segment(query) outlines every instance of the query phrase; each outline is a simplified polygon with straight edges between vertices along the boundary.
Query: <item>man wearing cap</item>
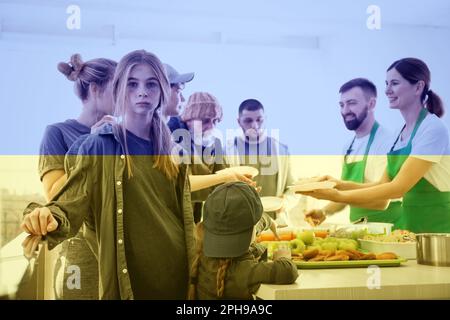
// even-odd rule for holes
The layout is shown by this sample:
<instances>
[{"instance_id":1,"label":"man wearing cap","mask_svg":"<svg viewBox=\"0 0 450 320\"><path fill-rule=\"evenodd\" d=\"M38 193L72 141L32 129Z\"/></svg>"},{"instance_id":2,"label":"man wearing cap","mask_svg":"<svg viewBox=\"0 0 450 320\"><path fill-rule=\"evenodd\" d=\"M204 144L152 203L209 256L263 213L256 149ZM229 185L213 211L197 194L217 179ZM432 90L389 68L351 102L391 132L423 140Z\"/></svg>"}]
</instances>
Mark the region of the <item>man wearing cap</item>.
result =
<instances>
[{"instance_id":1,"label":"man wearing cap","mask_svg":"<svg viewBox=\"0 0 450 320\"><path fill-rule=\"evenodd\" d=\"M162 114L163 118L168 125L174 127L176 129L179 123L179 119L178 117L180 113L182 108L182 104L185 100L182 91L185 87L185 83L192 81L194 77L194 73L190 72L190 73L181 74L174 68L168 64L164 64L166 72L171 88L171 92L169 101L166 105L162 110Z\"/></svg>"},{"instance_id":2,"label":"man wearing cap","mask_svg":"<svg viewBox=\"0 0 450 320\"><path fill-rule=\"evenodd\" d=\"M355 78L343 84L339 91L341 95L339 103L343 120L347 129L355 132L354 136L345 146L343 152L344 157L342 169L341 180L350 181L362 183L378 182L384 171L387 159L386 155L393 143L392 135L375 120L374 111L376 105L377 91L376 86L369 80L362 78ZM383 211L369 209L350 206L350 221L354 222L365 219L369 222L382 222L393 223L395 228L400 228L401 200L391 200L389 207ZM305 214L307 221L313 224L320 224L329 216L341 211L347 206L346 204L330 202L324 208L311 210Z\"/></svg>"},{"instance_id":3,"label":"man wearing cap","mask_svg":"<svg viewBox=\"0 0 450 320\"><path fill-rule=\"evenodd\" d=\"M264 223L262 203L255 189L242 182L233 182L221 185L212 192L205 203L204 220L197 228L199 238L197 250L198 257L192 266L193 274L190 282L189 299L252 299L252 295L258 290L261 283L288 284L295 282L298 276L296 265L291 261L289 252L280 251L273 262L259 261L261 250L254 250L254 241L256 233L267 227L268 222Z\"/></svg>"}]
</instances>

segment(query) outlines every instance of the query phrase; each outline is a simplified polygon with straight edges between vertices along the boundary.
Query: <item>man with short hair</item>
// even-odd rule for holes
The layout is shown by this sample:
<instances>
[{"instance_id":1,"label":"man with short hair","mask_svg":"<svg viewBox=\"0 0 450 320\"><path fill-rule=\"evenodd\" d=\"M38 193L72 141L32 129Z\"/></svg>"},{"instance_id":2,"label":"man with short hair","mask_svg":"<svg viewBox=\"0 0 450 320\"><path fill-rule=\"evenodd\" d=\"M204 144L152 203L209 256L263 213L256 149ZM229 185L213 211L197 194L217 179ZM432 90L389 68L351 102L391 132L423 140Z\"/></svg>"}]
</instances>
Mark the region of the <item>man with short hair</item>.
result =
<instances>
[{"instance_id":1,"label":"man with short hair","mask_svg":"<svg viewBox=\"0 0 450 320\"><path fill-rule=\"evenodd\" d=\"M341 180L363 183L377 182L381 177L386 166L386 156L392 144L392 135L375 120L374 111L376 105L377 93L376 86L369 80L362 78L355 78L342 85L339 91L341 95L339 103L343 120L347 129L355 132L355 136L345 146L343 151L344 157L342 169ZM385 211L374 210L350 206L350 221L354 222L365 218L370 222L386 222L393 223L395 228L401 214L401 201L392 201ZM320 224L329 216L344 209L348 205L339 203L330 202L324 208L311 210L305 214L306 218L314 224ZM369 202L366 207L371 207Z\"/></svg>"},{"instance_id":2,"label":"man with short hair","mask_svg":"<svg viewBox=\"0 0 450 320\"><path fill-rule=\"evenodd\" d=\"M262 197L267 196L283 197L288 190L287 187L293 184L294 180L291 173L291 167L288 147L273 137L267 135L267 131L264 126L265 120L264 107L261 102L255 99L247 99L240 104L237 121L242 130L242 134L227 142L226 154L227 162L233 166L246 165L258 169L259 175L253 178L261 188L260 194ZM281 225L287 223L282 214L277 222ZM288 203L286 206L289 211L290 207ZM290 197L292 201L295 198ZM294 202L298 202L297 198Z\"/></svg>"}]
</instances>

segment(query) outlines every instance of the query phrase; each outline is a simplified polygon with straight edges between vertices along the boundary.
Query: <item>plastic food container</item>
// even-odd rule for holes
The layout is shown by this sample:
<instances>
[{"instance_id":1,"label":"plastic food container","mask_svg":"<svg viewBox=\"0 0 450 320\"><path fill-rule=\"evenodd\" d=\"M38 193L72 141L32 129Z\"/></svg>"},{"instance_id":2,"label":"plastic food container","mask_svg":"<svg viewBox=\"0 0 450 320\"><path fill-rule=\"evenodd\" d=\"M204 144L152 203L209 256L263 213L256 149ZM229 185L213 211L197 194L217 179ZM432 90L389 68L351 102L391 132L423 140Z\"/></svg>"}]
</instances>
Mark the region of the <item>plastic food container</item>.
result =
<instances>
[{"instance_id":1,"label":"plastic food container","mask_svg":"<svg viewBox=\"0 0 450 320\"><path fill-rule=\"evenodd\" d=\"M367 226L369 235L370 234L383 234L387 235L391 234L391 233L393 225L394 224L388 223L370 222L365 224Z\"/></svg>"},{"instance_id":2,"label":"plastic food container","mask_svg":"<svg viewBox=\"0 0 450 320\"><path fill-rule=\"evenodd\" d=\"M372 240L367 240L359 239L361 249L371 252L375 253L392 252L403 258L410 260L416 259L416 242L384 242Z\"/></svg>"},{"instance_id":3,"label":"plastic food container","mask_svg":"<svg viewBox=\"0 0 450 320\"><path fill-rule=\"evenodd\" d=\"M278 250L288 251L289 250L290 251L289 241L263 241L259 243L267 248L267 256L269 260L272 260L273 258L273 253Z\"/></svg>"},{"instance_id":4,"label":"plastic food container","mask_svg":"<svg viewBox=\"0 0 450 320\"><path fill-rule=\"evenodd\" d=\"M332 236L339 238L349 238L357 240L355 239L361 238L368 233L368 228L367 224L343 224L339 225L336 225L335 230L332 234Z\"/></svg>"}]
</instances>

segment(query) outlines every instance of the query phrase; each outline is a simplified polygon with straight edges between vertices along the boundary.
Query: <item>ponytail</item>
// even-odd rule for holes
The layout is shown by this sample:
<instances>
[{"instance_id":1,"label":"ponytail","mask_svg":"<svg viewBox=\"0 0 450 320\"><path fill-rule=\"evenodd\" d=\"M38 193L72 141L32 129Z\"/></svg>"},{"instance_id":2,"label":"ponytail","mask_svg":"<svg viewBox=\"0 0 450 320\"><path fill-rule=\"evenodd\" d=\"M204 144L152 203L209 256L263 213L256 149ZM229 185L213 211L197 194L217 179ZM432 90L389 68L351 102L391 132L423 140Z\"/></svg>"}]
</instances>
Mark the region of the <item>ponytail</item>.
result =
<instances>
[{"instance_id":1,"label":"ponytail","mask_svg":"<svg viewBox=\"0 0 450 320\"><path fill-rule=\"evenodd\" d=\"M202 256L203 244L203 223L199 222L196 227L195 233L196 239L196 254L193 263L191 267L190 277L188 285L188 293L187 300L195 300L197 297L196 289L198 280L198 273L200 262Z\"/></svg>"},{"instance_id":2,"label":"ponytail","mask_svg":"<svg viewBox=\"0 0 450 320\"><path fill-rule=\"evenodd\" d=\"M427 109L430 113L434 114L440 118L444 115L444 110L443 103L440 97L435 93L431 90L428 90L426 94L427 95L427 99L425 103L425 105Z\"/></svg>"},{"instance_id":3,"label":"ponytail","mask_svg":"<svg viewBox=\"0 0 450 320\"><path fill-rule=\"evenodd\" d=\"M232 260L231 258L226 258L228 259L220 259L217 274L216 280L217 296L218 298L222 298L224 293L225 287L225 283L226 273L228 269L231 264Z\"/></svg>"},{"instance_id":4,"label":"ponytail","mask_svg":"<svg viewBox=\"0 0 450 320\"><path fill-rule=\"evenodd\" d=\"M188 293L187 300L193 300L197 299L197 291L198 277L199 269L203 255L203 236L204 230L203 223L201 222L196 225L196 255L190 270L190 277L188 287ZM217 259L215 265L217 265L216 286L216 294L218 298L222 298L224 293L225 287L225 283L226 273L231 264L233 260L232 258L227 258L225 259Z\"/></svg>"}]
</instances>

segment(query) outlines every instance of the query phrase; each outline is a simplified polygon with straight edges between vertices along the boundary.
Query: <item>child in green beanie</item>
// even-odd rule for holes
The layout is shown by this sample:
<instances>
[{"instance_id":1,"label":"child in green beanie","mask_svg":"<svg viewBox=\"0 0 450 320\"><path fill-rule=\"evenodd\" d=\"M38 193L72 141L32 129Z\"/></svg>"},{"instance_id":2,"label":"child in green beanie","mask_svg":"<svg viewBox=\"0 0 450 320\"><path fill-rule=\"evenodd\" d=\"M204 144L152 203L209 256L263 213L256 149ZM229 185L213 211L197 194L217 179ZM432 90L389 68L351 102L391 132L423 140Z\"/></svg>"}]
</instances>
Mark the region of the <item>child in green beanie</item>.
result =
<instances>
[{"instance_id":1,"label":"child in green beanie","mask_svg":"<svg viewBox=\"0 0 450 320\"><path fill-rule=\"evenodd\" d=\"M259 261L261 250L256 250L253 243L256 235L257 226L263 226L263 209L260 198L254 188L242 182L232 182L220 186L213 191L205 202L203 222L197 224L197 254L192 265L192 274L189 287L188 299L252 299L254 293L258 290L261 283L282 284L289 284L294 283L298 276L297 268L288 255L276 254L277 258L272 262Z\"/></svg>"}]
</instances>

